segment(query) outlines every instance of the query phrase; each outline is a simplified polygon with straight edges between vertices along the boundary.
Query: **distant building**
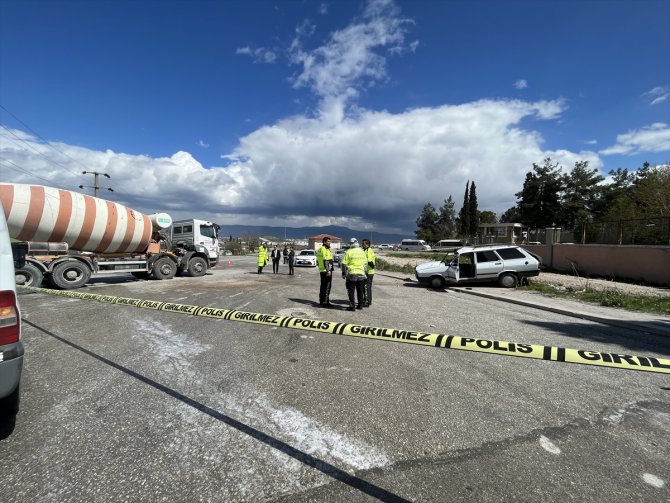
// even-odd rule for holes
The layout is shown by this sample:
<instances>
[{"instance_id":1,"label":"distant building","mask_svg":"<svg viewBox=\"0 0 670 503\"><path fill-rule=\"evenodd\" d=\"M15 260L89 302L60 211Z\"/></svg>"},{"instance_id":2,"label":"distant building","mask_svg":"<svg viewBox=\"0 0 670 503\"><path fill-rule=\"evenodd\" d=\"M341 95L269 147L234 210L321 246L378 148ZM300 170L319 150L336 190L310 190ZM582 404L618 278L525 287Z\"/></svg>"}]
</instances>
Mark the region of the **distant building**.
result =
<instances>
[{"instance_id":1,"label":"distant building","mask_svg":"<svg viewBox=\"0 0 670 503\"><path fill-rule=\"evenodd\" d=\"M318 250L322 245L323 238L328 237L331 239L331 249L336 250L341 248L341 238L334 236L326 234L320 234L308 238L308 248Z\"/></svg>"},{"instance_id":2,"label":"distant building","mask_svg":"<svg viewBox=\"0 0 670 503\"><path fill-rule=\"evenodd\" d=\"M487 223L478 225L478 238L479 244L515 243L523 241L522 232L522 223L494 223L496 224Z\"/></svg>"}]
</instances>

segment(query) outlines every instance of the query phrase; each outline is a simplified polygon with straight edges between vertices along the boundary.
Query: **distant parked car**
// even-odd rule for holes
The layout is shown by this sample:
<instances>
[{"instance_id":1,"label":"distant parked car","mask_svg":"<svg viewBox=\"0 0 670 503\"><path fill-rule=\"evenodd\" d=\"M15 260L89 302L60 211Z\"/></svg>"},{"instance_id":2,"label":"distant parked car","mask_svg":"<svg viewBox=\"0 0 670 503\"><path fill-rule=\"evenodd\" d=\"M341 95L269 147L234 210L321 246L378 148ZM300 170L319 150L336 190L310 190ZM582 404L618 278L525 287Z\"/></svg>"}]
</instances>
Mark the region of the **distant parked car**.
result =
<instances>
[{"instance_id":1,"label":"distant parked car","mask_svg":"<svg viewBox=\"0 0 670 503\"><path fill-rule=\"evenodd\" d=\"M295 261L295 265L298 266L316 267L317 263L316 258L316 252L313 250L302 250L296 257Z\"/></svg>"},{"instance_id":2,"label":"distant parked car","mask_svg":"<svg viewBox=\"0 0 670 503\"><path fill-rule=\"evenodd\" d=\"M341 264L342 257L343 257L347 250L345 249L338 249L333 255L333 259L335 264Z\"/></svg>"},{"instance_id":3,"label":"distant parked car","mask_svg":"<svg viewBox=\"0 0 670 503\"><path fill-rule=\"evenodd\" d=\"M516 287L526 278L539 275L541 262L540 257L521 247L506 245L479 247L466 247L460 248L452 255L448 253L442 261L431 262L418 265L415 269L415 276L419 282L428 284L435 288L441 288L448 284L456 284L466 282L485 282L496 281L502 286L508 288Z\"/></svg>"},{"instance_id":4,"label":"distant parked car","mask_svg":"<svg viewBox=\"0 0 670 503\"><path fill-rule=\"evenodd\" d=\"M386 250L393 250L393 245L389 244L380 244L379 243L378 248L383 251Z\"/></svg>"},{"instance_id":5,"label":"distant parked car","mask_svg":"<svg viewBox=\"0 0 670 503\"><path fill-rule=\"evenodd\" d=\"M15 265L11 247L7 224L4 213L0 206L0 269L2 273L0 277L0 418L14 421L19 408L19 388L23 363L24 348L21 338L21 326L20 315L16 291Z\"/></svg>"}]
</instances>

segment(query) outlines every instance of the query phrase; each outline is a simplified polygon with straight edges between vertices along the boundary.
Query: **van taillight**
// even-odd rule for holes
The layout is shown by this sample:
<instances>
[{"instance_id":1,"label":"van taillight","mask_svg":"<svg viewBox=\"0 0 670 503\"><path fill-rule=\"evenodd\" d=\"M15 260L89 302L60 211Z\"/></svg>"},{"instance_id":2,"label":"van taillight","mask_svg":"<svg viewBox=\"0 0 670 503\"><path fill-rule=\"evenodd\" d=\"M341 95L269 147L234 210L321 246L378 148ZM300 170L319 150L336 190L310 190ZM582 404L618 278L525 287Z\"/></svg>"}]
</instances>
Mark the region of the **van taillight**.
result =
<instances>
[{"instance_id":1,"label":"van taillight","mask_svg":"<svg viewBox=\"0 0 670 503\"><path fill-rule=\"evenodd\" d=\"M16 295L14 291L7 290L5 291L0 291L0 346L15 343L19 341L20 333L20 326L19 311L17 305Z\"/></svg>"}]
</instances>

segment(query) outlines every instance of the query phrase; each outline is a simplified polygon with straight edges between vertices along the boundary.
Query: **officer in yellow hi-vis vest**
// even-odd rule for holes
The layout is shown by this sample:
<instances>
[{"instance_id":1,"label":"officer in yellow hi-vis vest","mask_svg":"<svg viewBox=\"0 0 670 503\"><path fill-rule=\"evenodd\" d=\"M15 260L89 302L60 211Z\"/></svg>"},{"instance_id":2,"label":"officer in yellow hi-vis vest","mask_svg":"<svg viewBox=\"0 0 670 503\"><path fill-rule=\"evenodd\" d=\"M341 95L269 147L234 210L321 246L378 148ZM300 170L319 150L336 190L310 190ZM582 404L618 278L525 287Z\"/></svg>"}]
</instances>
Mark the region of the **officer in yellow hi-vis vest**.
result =
<instances>
[{"instance_id":1,"label":"officer in yellow hi-vis vest","mask_svg":"<svg viewBox=\"0 0 670 503\"><path fill-rule=\"evenodd\" d=\"M322 240L322 245L317 252L317 263L321 278L319 296L319 305L322 307L334 307L330 302L329 298L332 284L332 275L334 268L333 256L330 250L331 242L331 238L326 236Z\"/></svg>"},{"instance_id":2,"label":"officer in yellow hi-vis vest","mask_svg":"<svg viewBox=\"0 0 670 503\"><path fill-rule=\"evenodd\" d=\"M356 238L351 238L349 248L342 259L343 271L343 278L346 273L346 285L349 301L349 305L348 310L352 311L363 308L365 302L364 295L365 284L366 278L365 271L367 264L367 259L365 253L360 247ZM355 307L354 289L357 295L358 305Z\"/></svg>"},{"instance_id":3,"label":"officer in yellow hi-vis vest","mask_svg":"<svg viewBox=\"0 0 670 503\"><path fill-rule=\"evenodd\" d=\"M258 274L261 274L262 272L263 267L266 265L267 261L267 250L263 245L261 242L258 247L258 258L257 262L258 268Z\"/></svg>"},{"instance_id":4,"label":"officer in yellow hi-vis vest","mask_svg":"<svg viewBox=\"0 0 670 503\"><path fill-rule=\"evenodd\" d=\"M362 248L366 256L367 263L365 291L365 300L364 307L369 307L372 303L372 283L374 278L376 263L376 259L374 251L371 247L371 243L369 239L364 239L362 242Z\"/></svg>"}]
</instances>

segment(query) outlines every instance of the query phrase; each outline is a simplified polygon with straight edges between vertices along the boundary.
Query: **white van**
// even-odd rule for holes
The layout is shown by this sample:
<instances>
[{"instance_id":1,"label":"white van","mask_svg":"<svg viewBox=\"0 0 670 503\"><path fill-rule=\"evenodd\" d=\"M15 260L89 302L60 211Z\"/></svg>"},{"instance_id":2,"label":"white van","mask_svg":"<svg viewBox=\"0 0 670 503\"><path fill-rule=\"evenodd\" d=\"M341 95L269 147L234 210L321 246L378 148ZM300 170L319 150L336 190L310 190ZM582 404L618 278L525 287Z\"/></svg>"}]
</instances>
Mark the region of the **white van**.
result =
<instances>
[{"instance_id":1,"label":"white van","mask_svg":"<svg viewBox=\"0 0 670 503\"><path fill-rule=\"evenodd\" d=\"M0 269L2 273L0 277L0 420L3 422L8 419L14 424L15 418L19 408L20 382L23 364L24 348L21 338L21 320L16 292L15 277L15 265L7 225L2 207L0 205ZM17 266L23 266L20 262Z\"/></svg>"},{"instance_id":2,"label":"white van","mask_svg":"<svg viewBox=\"0 0 670 503\"><path fill-rule=\"evenodd\" d=\"M445 239L437 242L432 248L433 251L444 251L451 250L463 247L466 244L462 241L457 239Z\"/></svg>"},{"instance_id":3,"label":"white van","mask_svg":"<svg viewBox=\"0 0 670 503\"><path fill-rule=\"evenodd\" d=\"M430 251L431 247L423 240L413 239L403 239L400 245L400 250L413 251Z\"/></svg>"}]
</instances>

